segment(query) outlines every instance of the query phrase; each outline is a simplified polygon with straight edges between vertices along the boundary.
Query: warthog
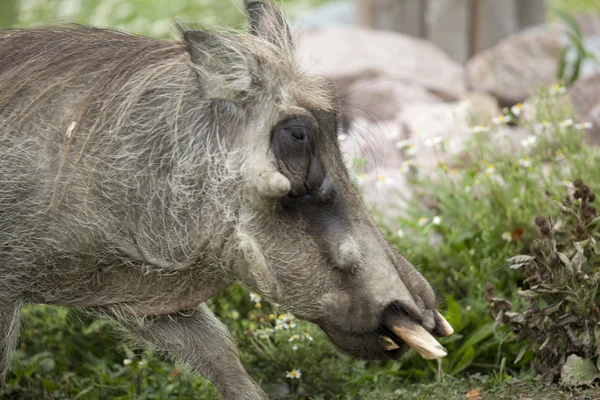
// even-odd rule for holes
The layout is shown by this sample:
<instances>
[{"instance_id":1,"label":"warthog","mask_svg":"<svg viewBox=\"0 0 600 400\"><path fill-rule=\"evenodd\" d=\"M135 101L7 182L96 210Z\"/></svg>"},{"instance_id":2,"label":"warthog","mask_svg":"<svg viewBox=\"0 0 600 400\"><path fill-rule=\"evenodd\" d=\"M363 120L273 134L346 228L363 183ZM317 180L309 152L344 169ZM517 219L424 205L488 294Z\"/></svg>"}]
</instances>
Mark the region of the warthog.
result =
<instances>
[{"instance_id":1,"label":"warthog","mask_svg":"<svg viewBox=\"0 0 600 400\"><path fill-rule=\"evenodd\" d=\"M84 307L94 313L115 319L145 346L155 349L211 380L226 399L264 399L264 394L244 371L231 336L203 302L235 282L241 282L305 320L316 322L338 347L355 356L370 359L398 358L410 345L426 358L439 358L447 353L431 335L446 336L453 330L436 310L435 293L419 272L383 238L362 202L344 165L337 140L336 103L328 84L303 72L295 65L292 36L281 12L270 2L246 1L250 33L182 30L181 41L161 41L112 31L79 26L11 30L0 33L0 384L4 380L18 333L20 309L25 302Z\"/></svg>"}]
</instances>

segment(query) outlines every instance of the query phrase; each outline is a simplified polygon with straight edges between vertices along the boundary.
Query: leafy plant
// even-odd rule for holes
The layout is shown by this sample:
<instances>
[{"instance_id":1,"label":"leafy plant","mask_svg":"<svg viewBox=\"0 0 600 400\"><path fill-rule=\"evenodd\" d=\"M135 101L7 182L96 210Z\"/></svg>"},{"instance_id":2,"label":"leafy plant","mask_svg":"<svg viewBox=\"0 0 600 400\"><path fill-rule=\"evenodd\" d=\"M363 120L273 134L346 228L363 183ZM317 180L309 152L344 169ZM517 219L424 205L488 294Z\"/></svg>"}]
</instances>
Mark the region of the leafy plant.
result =
<instances>
[{"instance_id":1,"label":"leafy plant","mask_svg":"<svg viewBox=\"0 0 600 400\"><path fill-rule=\"evenodd\" d=\"M597 358L600 348L600 311L598 307L600 278L600 249L597 211L593 206L596 196L581 179L577 179L567 186L568 192L561 202L555 202L559 213L556 222L552 216L544 217L540 216L534 219L541 235L533 242L529 255L519 255L508 259L509 269L522 271L525 277L524 284L527 288L517 291L527 304L524 312L513 312L511 303L502 299L492 298L490 308L498 324L506 324L515 335L515 340L522 345L517 361L530 349L535 355L532 365L535 373L541 374L546 381L556 380L570 355L574 354L589 360Z\"/></svg>"}]
</instances>

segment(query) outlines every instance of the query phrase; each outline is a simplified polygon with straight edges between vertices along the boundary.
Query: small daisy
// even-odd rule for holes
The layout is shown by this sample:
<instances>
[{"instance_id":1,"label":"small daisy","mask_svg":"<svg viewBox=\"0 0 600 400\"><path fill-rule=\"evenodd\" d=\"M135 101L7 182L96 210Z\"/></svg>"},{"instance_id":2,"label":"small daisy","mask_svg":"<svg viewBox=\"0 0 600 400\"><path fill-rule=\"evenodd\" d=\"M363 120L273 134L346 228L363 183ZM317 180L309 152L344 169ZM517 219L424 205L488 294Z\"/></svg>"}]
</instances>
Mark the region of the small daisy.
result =
<instances>
[{"instance_id":1,"label":"small daisy","mask_svg":"<svg viewBox=\"0 0 600 400\"><path fill-rule=\"evenodd\" d=\"M338 140L341 142L347 140L348 136L345 134L339 134L338 136Z\"/></svg>"},{"instance_id":2,"label":"small daisy","mask_svg":"<svg viewBox=\"0 0 600 400\"><path fill-rule=\"evenodd\" d=\"M413 144L409 144L404 148L404 152L407 157L412 157L416 155L417 151L417 149L415 145Z\"/></svg>"},{"instance_id":3,"label":"small daisy","mask_svg":"<svg viewBox=\"0 0 600 400\"><path fill-rule=\"evenodd\" d=\"M504 232L501 236L503 240L507 241L508 242L512 242L512 234L509 232Z\"/></svg>"},{"instance_id":4,"label":"small daisy","mask_svg":"<svg viewBox=\"0 0 600 400\"><path fill-rule=\"evenodd\" d=\"M565 159L564 153L560 150L557 150L555 153L555 160L558 162L564 161Z\"/></svg>"},{"instance_id":5,"label":"small daisy","mask_svg":"<svg viewBox=\"0 0 600 400\"><path fill-rule=\"evenodd\" d=\"M552 128L552 124L546 120L544 120L539 123L535 124L533 127L535 132L537 133L541 133L549 130Z\"/></svg>"},{"instance_id":6,"label":"small daisy","mask_svg":"<svg viewBox=\"0 0 600 400\"><path fill-rule=\"evenodd\" d=\"M296 344L295 343L292 347L293 352L294 351L297 351L299 348L300 347Z\"/></svg>"},{"instance_id":7,"label":"small daisy","mask_svg":"<svg viewBox=\"0 0 600 400\"><path fill-rule=\"evenodd\" d=\"M527 138L522 140L521 143L522 146L527 148L532 146L536 143L537 139L535 136L531 135L530 134Z\"/></svg>"},{"instance_id":8,"label":"small daisy","mask_svg":"<svg viewBox=\"0 0 600 400\"><path fill-rule=\"evenodd\" d=\"M523 103L519 103L511 107L511 109L510 109L513 115L517 117L521 115L524 109L524 105Z\"/></svg>"},{"instance_id":9,"label":"small daisy","mask_svg":"<svg viewBox=\"0 0 600 400\"><path fill-rule=\"evenodd\" d=\"M474 126L470 128L470 132L473 133L486 133L490 131L490 129L489 127L481 126Z\"/></svg>"},{"instance_id":10,"label":"small daisy","mask_svg":"<svg viewBox=\"0 0 600 400\"><path fill-rule=\"evenodd\" d=\"M519 165L524 168L528 168L531 167L532 163L531 159L529 157L526 157L519 159L518 162Z\"/></svg>"},{"instance_id":11,"label":"small daisy","mask_svg":"<svg viewBox=\"0 0 600 400\"><path fill-rule=\"evenodd\" d=\"M249 294L250 298L251 301L256 303L260 303L261 301L261 296L253 292Z\"/></svg>"},{"instance_id":12,"label":"small daisy","mask_svg":"<svg viewBox=\"0 0 600 400\"><path fill-rule=\"evenodd\" d=\"M293 342L291 341L298 340L300 338L299 335L295 334L291 336L288 340L288 342Z\"/></svg>"},{"instance_id":13,"label":"small daisy","mask_svg":"<svg viewBox=\"0 0 600 400\"><path fill-rule=\"evenodd\" d=\"M494 166L493 165L489 165L486 169L485 171L485 175L489 177L495 175L496 170Z\"/></svg>"},{"instance_id":14,"label":"small daisy","mask_svg":"<svg viewBox=\"0 0 600 400\"><path fill-rule=\"evenodd\" d=\"M295 379L300 379L301 377L301 372L298 368L298 370L286 371L286 378Z\"/></svg>"},{"instance_id":15,"label":"small daisy","mask_svg":"<svg viewBox=\"0 0 600 400\"><path fill-rule=\"evenodd\" d=\"M401 229L399 229L396 233L395 232L396 236L400 238L404 238L405 236L405 232Z\"/></svg>"},{"instance_id":16,"label":"small daisy","mask_svg":"<svg viewBox=\"0 0 600 400\"><path fill-rule=\"evenodd\" d=\"M432 223L435 225L440 225L441 223L441 218L440 216L436 216L432 219Z\"/></svg>"},{"instance_id":17,"label":"small daisy","mask_svg":"<svg viewBox=\"0 0 600 400\"><path fill-rule=\"evenodd\" d=\"M425 146L429 147L433 147L438 145L442 143L443 139L440 137L430 137L432 138L427 138L425 141Z\"/></svg>"},{"instance_id":18,"label":"small daisy","mask_svg":"<svg viewBox=\"0 0 600 400\"><path fill-rule=\"evenodd\" d=\"M559 84L555 84L550 90L550 93L555 95L560 94L564 94L567 92L567 88L566 87Z\"/></svg>"},{"instance_id":19,"label":"small daisy","mask_svg":"<svg viewBox=\"0 0 600 400\"><path fill-rule=\"evenodd\" d=\"M420 227L421 225L421 227L426 225L429 221L427 218L424 217L420 217L422 218L419 218L417 222Z\"/></svg>"},{"instance_id":20,"label":"small daisy","mask_svg":"<svg viewBox=\"0 0 600 400\"><path fill-rule=\"evenodd\" d=\"M408 174L411 170L411 169L414 165L414 161L412 160L404 160L398 170L403 174Z\"/></svg>"},{"instance_id":21,"label":"small daisy","mask_svg":"<svg viewBox=\"0 0 600 400\"><path fill-rule=\"evenodd\" d=\"M412 144L411 140L405 139L406 140L401 140L397 142L396 141L395 147L398 149L402 150L412 145Z\"/></svg>"},{"instance_id":22,"label":"small daisy","mask_svg":"<svg viewBox=\"0 0 600 400\"><path fill-rule=\"evenodd\" d=\"M563 128L569 127L574 125L574 121L571 119L567 119L559 123L559 125L562 129Z\"/></svg>"},{"instance_id":23,"label":"small daisy","mask_svg":"<svg viewBox=\"0 0 600 400\"><path fill-rule=\"evenodd\" d=\"M592 124L591 122L582 122L584 123L579 123L574 125L575 129L580 130L582 130L591 129L593 125Z\"/></svg>"},{"instance_id":24,"label":"small daisy","mask_svg":"<svg viewBox=\"0 0 600 400\"><path fill-rule=\"evenodd\" d=\"M492 119L492 123L496 125L504 125L512 121L512 119L510 116L506 115L501 115Z\"/></svg>"},{"instance_id":25,"label":"small daisy","mask_svg":"<svg viewBox=\"0 0 600 400\"><path fill-rule=\"evenodd\" d=\"M390 185L393 183L393 180L390 178L384 175L380 176L379 175L377 182L376 181L376 186L379 187Z\"/></svg>"},{"instance_id":26,"label":"small daisy","mask_svg":"<svg viewBox=\"0 0 600 400\"><path fill-rule=\"evenodd\" d=\"M127 366L132 364L132 360L127 358L123 360L123 365Z\"/></svg>"},{"instance_id":27,"label":"small daisy","mask_svg":"<svg viewBox=\"0 0 600 400\"><path fill-rule=\"evenodd\" d=\"M141 360L138 362L138 366L140 367L144 367L146 364L147 363L143 360Z\"/></svg>"},{"instance_id":28,"label":"small daisy","mask_svg":"<svg viewBox=\"0 0 600 400\"><path fill-rule=\"evenodd\" d=\"M360 185L364 183L366 178L366 174L362 173L359 173L356 177L357 183Z\"/></svg>"},{"instance_id":29,"label":"small daisy","mask_svg":"<svg viewBox=\"0 0 600 400\"><path fill-rule=\"evenodd\" d=\"M313 338L308 332L304 334L305 339L309 341L313 341Z\"/></svg>"}]
</instances>

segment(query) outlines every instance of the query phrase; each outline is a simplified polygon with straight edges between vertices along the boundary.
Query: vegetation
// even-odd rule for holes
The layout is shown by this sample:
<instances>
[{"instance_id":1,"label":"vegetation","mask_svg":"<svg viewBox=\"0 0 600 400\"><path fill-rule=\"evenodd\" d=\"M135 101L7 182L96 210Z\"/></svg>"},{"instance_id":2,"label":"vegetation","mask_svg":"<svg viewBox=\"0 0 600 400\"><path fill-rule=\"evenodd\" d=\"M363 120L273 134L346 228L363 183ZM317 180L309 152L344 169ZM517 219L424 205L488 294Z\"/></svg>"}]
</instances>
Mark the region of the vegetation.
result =
<instances>
[{"instance_id":1,"label":"vegetation","mask_svg":"<svg viewBox=\"0 0 600 400\"><path fill-rule=\"evenodd\" d=\"M533 362L543 374L554 361L541 349L547 334L566 312L584 317L583 321L571 322L576 340L585 341L585 325L597 321L575 307L585 307L592 295L587 291L586 303L571 306L565 293L542 293L533 286L532 276L539 275L545 282L556 286L578 267L592 280L598 267L593 239L597 240L596 211L591 209L590 193L600 190L600 151L585 144L586 124L574 118L562 86L543 89L530 103L505 110L504 116L471 128L472 136L464 153L470 157L440 163L437 176L424 176L408 162L404 169L420 198L411 201L402 219L381 222L389 238L407 258L421 270L440 295L445 316L457 333L441 341L450 354L439 363L420 359L412 351L399 361L379 362L358 361L339 353L316 326L300 321L237 285L208 302L211 308L233 332L246 368L273 398L299 399L310 395L312 399L465 399L510 399L522 396L535 399L598 398L598 391L589 388L572 393L544 384L529 374ZM3 399L211 399L219 397L211 384L161 360L157 355L128 348L112 325L91 319L81 310L31 305L25 311L19 345ZM170 36L172 17L204 24L226 21L233 25L240 23L238 12L229 2L172 0L167 14L159 1L125 0L48 0L42 3L32 0L22 0L19 24L30 25L45 21L69 20L104 25L157 36ZM518 316L544 312L549 306L561 311L541 328L515 329ZM563 202L565 190L573 190L577 177L588 185L587 200L580 198ZM572 351L566 341L571 339L566 328L555 344L563 356ZM597 362L595 347L574 352ZM285 3L290 10L299 9L315 2L297 1ZM506 124L518 125L526 134L518 140ZM514 259L517 254L532 254L536 259ZM401 230L389 230L389 221L401 226ZM437 143L439 154L444 152L444 142ZM569 228L585 227L583 235ZM577 275L568 282L579 283Z\"/></svg>"}]
</instances>

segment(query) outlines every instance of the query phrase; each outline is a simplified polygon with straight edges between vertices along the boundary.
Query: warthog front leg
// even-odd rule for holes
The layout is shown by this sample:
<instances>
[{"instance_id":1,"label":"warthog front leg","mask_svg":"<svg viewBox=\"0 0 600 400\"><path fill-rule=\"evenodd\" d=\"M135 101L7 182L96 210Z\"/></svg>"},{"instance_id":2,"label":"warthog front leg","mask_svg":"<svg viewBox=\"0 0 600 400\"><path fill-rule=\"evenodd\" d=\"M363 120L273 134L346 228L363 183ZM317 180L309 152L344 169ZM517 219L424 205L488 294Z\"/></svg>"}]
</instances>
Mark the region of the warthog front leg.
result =
<instances>
[{"instance_id":1,"label":"warthog front leg","mask_svg":"<svg viewBox=\"0 0 600 400\"><path fill-rule=\"evenodd\" d=\"M142 341L146 346L154 350L165 353L175 361L182 362L195 372L210 380L221 393L225 400L258 400L266 399L265 394L253 380L248 376L239 359L237 348L227 329L205 305L202 304L193 310L169 315L141 319L118 308L113 309L116 319Z\"/></svg>"},{"instance_id":2,"label":"warthog front leg","mask_svg":"<svg viewBox=\"0 0 600 400\"><path fill-rule=\"evenodd\" d=\"M19 329L19 322L21 311L21 303L16 301L8 301L0 298L0 392L5 384L5 378L10 366L11 356L15 347Z\"/></svg>"}]
</instances>

